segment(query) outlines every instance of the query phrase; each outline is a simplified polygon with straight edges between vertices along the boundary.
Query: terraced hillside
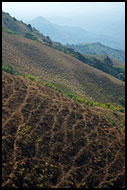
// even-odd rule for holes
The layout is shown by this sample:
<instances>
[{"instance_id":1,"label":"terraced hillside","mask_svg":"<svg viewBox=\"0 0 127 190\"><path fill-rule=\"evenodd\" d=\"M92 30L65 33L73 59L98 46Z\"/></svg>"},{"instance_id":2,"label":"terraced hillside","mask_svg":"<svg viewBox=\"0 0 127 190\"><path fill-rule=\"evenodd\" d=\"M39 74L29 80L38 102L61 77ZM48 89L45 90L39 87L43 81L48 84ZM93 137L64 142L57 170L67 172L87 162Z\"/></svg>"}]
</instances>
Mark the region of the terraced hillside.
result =
<instances>
[{"instance_id":1,"label":"terraced hillside","mask_svg":"<svg viewBox=\"0 0 127 190\"><path fill-rule=\"evenodd\" d=\"M57 50L45 45L33 40L27 39L21 36L13 34L10 34L3 32L2 41L3 39L2 52L2 65L10 65L18 71L23 73L27 72L36 77L41 81L49 82L53 84L57 87L63 90L63 92L68 93L68 92L73 93L81 97L86 97L84 98L91 99L103 103L110 102L120 104L120 99L125 97L125 83L107 74L84 63L71 56L58 51Z\"/></svg>"},{"instance_id":2,"label":"terraced hillside","mask_svg":"<svg viewBox=\"0 0 127 190\"><path fill-rule=\"evenodd\" d=\"M2 180L3 188L11 187L12 188L34 188L70 188L74 187L78 188L124 188L124 134L119 126L113 126L106 121L99 113L90 108L62 95L55 91L49 88L20 76L14 76L3 72L2 77L2 134L2 166L3 178Z\"/></svg>"}]
</instances>

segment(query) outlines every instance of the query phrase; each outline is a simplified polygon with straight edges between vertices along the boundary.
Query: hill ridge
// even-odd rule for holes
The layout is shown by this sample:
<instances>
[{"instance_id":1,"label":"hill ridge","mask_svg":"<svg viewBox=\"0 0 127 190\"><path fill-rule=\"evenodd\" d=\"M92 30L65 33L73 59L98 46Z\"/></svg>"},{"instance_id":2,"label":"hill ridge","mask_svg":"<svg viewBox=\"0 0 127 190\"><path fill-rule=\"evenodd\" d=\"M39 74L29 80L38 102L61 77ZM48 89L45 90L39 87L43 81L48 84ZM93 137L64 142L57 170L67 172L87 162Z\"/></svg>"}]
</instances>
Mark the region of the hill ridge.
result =
<instances>
[{"instance_id":1,"label":"hill ridge","mask_svg":"<svg viewBox=\"0 0 127 190\"><path fill-rule=\"evenodd\" d=\"M3 158L3 187L5 188L9 187L24 188L30 187L37 188L43 188L47 187L52 188L74 187L97 188L113 188L124 187L124 134L118 126L113 126L104 119L100 114L89 107L76 102L69 98L65 97L49 88L19 76L14 76L3 72L2 77L2 82L3 88L2 92L3 102L3 115L2 119L3 123L2 127L3 137L2 136ZM15 106L19 110L15 113ZM7 120L8 116L11 119Z\"/></svg>"},{"instance_id":2,"label":"hill ridge","mask_svg":"<svg viewBox=\"0 0 127 190\"><path fill-rule=\"evenodd\" d=\"M3 33L3 49L2 47L3 55L2 57L3 61L3 65L9 65L20 71L22 73L28 72L38 78L39 80L52 83L57 87L66 92L74 93L78 95L78 96L91 97L95 99L95 101L101 101L105 100L105 102L112 102L110 101L120 102L119 98L124 96L124 83L121 81L86 64L68 55L40 43L35 42L34 40L26 39L20 36L11 34ZM115 85L115 87L111 89L111 86ZM116 97L115 98L110 96L110 94Z\"/></svg>"},{"instance_id":3,"label":"hill ridge","mask_svg":"<svg viewBox=\"0 0 127 190\"><path fill-rule=\"evenodd\" d=\"M12 17L7 13L2 12L2 31L11 34L17 34L29 39L31 39L37 42L39 42L46 45L70 55L83 62L91 66L109 74L123 81L125 81L125 72L124 65L122 65L116 61L115 60L111 60L108 56L106 60L102 58L90 56L89 57L81 54L82 53L76 52L71 48L69 48L63 45L58 42L54 42L48 37L50 36L45 37L44 35L39 33L36 29L29 24L28 25L24 23L21 21L16 20L14 17Z\"/></svg>"},{"instance_id":4,"label":"hill ridge","mask_svg":"<svg viewBox=\"0 0 127 190\"><path fill-rule=\"evenodd\" d=\"M123 63L124 65L125 63L125 51L123 50L115 49L111 47L105 45L99 42L92 42L88 43L81 43L73 45L67 44L67 47L72 48L76 51L77 51L83 54L96 55L102 55L104 54L109 56L110 58L115 59Z\"/></svg>"}]
</instances>

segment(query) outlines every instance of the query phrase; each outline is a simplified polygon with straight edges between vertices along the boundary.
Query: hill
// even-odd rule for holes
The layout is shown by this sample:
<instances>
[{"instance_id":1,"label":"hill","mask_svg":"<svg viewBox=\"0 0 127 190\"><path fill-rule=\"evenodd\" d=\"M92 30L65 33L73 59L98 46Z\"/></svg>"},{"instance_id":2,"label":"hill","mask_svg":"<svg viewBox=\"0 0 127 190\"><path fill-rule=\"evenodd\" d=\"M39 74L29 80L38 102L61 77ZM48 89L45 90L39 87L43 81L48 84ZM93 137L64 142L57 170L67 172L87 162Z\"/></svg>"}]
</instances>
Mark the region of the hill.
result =
<instances>
[{"instance_id":1,"label":"hill","mask_svg":"<svg viewBox=\"0 0 127 190\"><path fill-rule=\"evenodd\" d=\"M123 50L114 49L107 46L100 44L102 43L96 42L98 43L83 43L75 45L71 44L73 45L69 45L68 43L67 47L72 48L76 51L77 51L83 54L96 55L104 55L104 54L109 56L109 57L117 60L125 64L125 51Z\"/></svg>"},{"instance_id":2,"label":"hill","mask_svg":"<svg viewBox=\"0 0 127 190\"><path fill-rule=\"evenodd\" d=\"M30 39L35 40L44 44L48 44L52 43L50 39L46 37L42 34L40 34L40 32L29 24L28 25L21 21L18 21L15 17L11 17L9 14L9 13L2 12L2 31L7 33L14 34L18 34L24 36L26 38Z\"/></svg>"},{"instance_id":3,"label":"hill","mask_svg":"<svg viewBox=\"0 0 127 190\"><path fill-rule=\"evenodd\" d=\"M113 126L101 116L100 112L95 110L91 107L79 103L69 98L65 97L61 94L37 82L32 81L20 76L16 76L3 72L2 75L2 156L3 177L2 182L3 188L125 188L124 153L124 134L119 126Z\"/></svg>"},{"instance_id":4,"label":"hill","mask_svg":"<svg viewBox=\"0 0 127 190\"><path fill-rule=\"evenodd\" d=\"M70 92L82 97L103 103L109 102L119 104L121 104L121 98L124 99L125 94L125 83L109 75L86 64L69 55L56 50L56 49L52 48L37 41L22 37L22 36L14 34L10 34L3 32L2 38L3 42L2 51L2 62L3 66L11 66L18 71L23 74L27 72L35 77L42 82L43 81L51 83L62 90L66 93Z\"/></svg>"},{"instance_id":5,"label":"hill","mask_svg":"<svg viewBox=\"0 0 127 190\"><path fill-rule=\"evenodd\" d=\"M104 34L103 33L97 34L93 32L94 30L91 32L90 31L85 29L85 25L83 28L78 26L75 26L75 23L72 27L71 24L68 26L66 26L66 21L64 25L58 24L54 24L51 20L51 22L47 19L43 17L39 16L33 20L27 21L27 24L31 24L32 26L36 28L42 33L47 36L47 35L54 41L59 42L65 45L68 43L70 44L85 43L93 41L91 42L98 42L98 41L106 45L110 46L114 48L120 49L124 49L124 35L123 38L120 38L121 35L116 37L116 35L111 35L110 37L110 33ZM53 18L49 19L52 20L52 19ZM83 20L82 23L84 23ZM123 34L125 33L123 32L122 32Z\"/></svg>"},{"instance_id":6,"label":"hill","mask_svg":"<svg viewBox=\"0 0 127 190\"><path fill-rule=\"evenodd\" d=\"M71 18L71 14L63 16L65 17L57 16L53 16L47 17L50 22L59 25L66 26L78 26L80 29L80 27L85 30L89 31L89 33L96 34L96 42L101 42L103 44L110 47L117 49L121 49L125 50L125 18L120 18L120 16L116 17L116 16L112 14L112 17L110 14L104 17L99 14L98 15L96 18L94 14L94 17L89 15L89 16L83 16L77 15L76 12ZM95 41L88 40L90 41L88 42L95 42ZM86 42L82 40L82 42L80 43ZM98 37L97 35L98 33ZM101 40L100 38L101 36ZM85 12L84 13L85 15Z\"/></svg>"},{"instance_id":7,"label":"hill","mask_svg":"<svg viewBox=\"0 0 127 190\"><path fill-rule=\"evenodd\" d=\"M91 56L82 55L81 53L77 52L76 52L71 48L69 48L57 42L52 41L48 36L46 37L34 28L29 24L28 25L24 23L21 21L16 20L13 16L12 18L8 13L4 13L3 11L2 16L2 31L11 34L18 34L25 37L26 38L31 39L54 48L65 53L70 55L87 64L98 69L111 75L123 81L125 81L125 70L124 65L122 66L115 66L115 62L113 61L108 57L106 59L104 58L102 59L98 56L97 60L95 57ZM38 17L37 20L40 24L39 26L41 27L41 22L43 21L43 25L44 25L43 31L45 32L46 29L48 24L47 21L48 20L43 19L40 17ZM48 31L52 31L53 33L53 29L52 26L50 27ZM56 31L54 32L54 36L56 35L60 32ZM64 33L63 36L66 36ZM36 20L35 18L35 22L36 24Z\"/></svg>"}]
</instances>

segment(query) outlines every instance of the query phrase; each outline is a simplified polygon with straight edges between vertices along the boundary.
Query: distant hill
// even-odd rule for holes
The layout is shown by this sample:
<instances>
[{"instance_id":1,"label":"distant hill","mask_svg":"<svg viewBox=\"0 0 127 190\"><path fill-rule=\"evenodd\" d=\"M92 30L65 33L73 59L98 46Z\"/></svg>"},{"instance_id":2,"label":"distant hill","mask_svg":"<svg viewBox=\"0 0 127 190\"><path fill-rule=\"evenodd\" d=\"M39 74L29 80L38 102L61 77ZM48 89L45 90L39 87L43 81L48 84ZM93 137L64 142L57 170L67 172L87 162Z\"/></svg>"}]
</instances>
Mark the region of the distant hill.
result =
<instances>
[{"instance_id":1,"label":"distant hill","mask_svg":"<svg viewBox=\"0 0 127 190\"><path fill-rule=\"evenodd\" d=\"M125 64L125 51L111 48L107 46L100 44L102 43L96 42L98 43L83 43L75 45L71 44L73 45L67 44L67 47L72 48L76 51L77 51L83 54L96 55L104 55L104 54L109 56L109 57L117 60Z\"/></svg>"},{"instance_id":2,"label":"distant hill","mask_svg":"<svg viewBox=\"0 0 127 190\"><path fill-rule=\"evenodd\" d=\"M65 17L59 16L55 16L47 17L50 22L58 25L67 26L77 26L90 32L90 33L99 34L98 36L98 40L96 37L96 42L100 42L105 45L116 49L121 49L125 50L125 19L123 14L123 18L121 18L121 15L117 17L114 14L105 16L107 17L101 16L99 14L94 17L92 16L94 15L85 16L78 15L75 13L72 17L68 15L63 16ZM100 41L101 39L102 38L103 41ZM82 40L81 44L83 42ZM93 41L88 41L91 42ZM83 14L85 15L85 13ZM100 37L101 34L101 38ZM95 42L94 40L93 42Z\"/></svg>"},{"instance_id":3,"label":"distant hill","mask_svg":"<svg viewBox=\"0 0 127 190\"><path fill-rule=\"evenodd\" d=\"M69 98L65 97L61 94L37 82L32 81L20 76L14 76L3 72L2 75L2 187L6 189L23 188L23 189L30 188L30 189L37 188L115 188L125 188L125 136L121 129L120 125L115 126L107 120L103 118L100 112L95 110L91 107L81 104ZM116 113L117 118L119 118L119 113Z\"/></svg>"},{"instance_id":4,"label":"distant hill","mask_svg":"<svg viewBox=\"0 0 127 190\"><path fill-rule=\"evenodd\" d=\"M106 45L110 46L114 48L120 49L124 49L123 44L123 42L118 41L117 38L115 38L109 35L110 34L104 35L103 34L99 35L93 32L90 32L86 30L83 28L75 26L66 26L58 25L54 24L43 17L40 17L40 16L31 21L27 21L27 24L30 24L37 29L42 33L47 36L47 35L54 41L59 42L65 45L68 43L71 44L83 43L90 42L96 42L98 41Z\"/></svg>"}]
</instances>

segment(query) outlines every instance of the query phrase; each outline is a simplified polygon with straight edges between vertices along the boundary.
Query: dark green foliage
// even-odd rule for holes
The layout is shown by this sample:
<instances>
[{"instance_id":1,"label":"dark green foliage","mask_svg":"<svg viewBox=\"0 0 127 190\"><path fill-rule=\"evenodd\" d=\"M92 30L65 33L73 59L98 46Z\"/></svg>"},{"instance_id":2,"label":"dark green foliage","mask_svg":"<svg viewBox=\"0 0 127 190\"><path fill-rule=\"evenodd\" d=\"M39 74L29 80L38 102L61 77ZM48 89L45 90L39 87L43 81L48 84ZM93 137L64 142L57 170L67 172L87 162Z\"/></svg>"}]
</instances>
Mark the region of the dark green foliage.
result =
<instances>
[{"instance_id":1,"label":"dark green foliage","mask_svg":"<svg viewBox=\"0 0 127 190\"><path fill-rule=\"evenodd\" d=\"M14 71L11 66L2 66L2 70L10 74L14 74Z\"/></svg>"},{"instance_id":2,"label":"dark green foliage","mask_svg":"<svg viewBox=\"0 0 127 190\"><path fill-rule=\"evenodd\" d=\"M32 31L32 29L31 24L28 24L28 28Z\"/></svg>"},{"instance_id":3,"label":"dark green foliage","mask_svg":"<svg viewBox=\"0 0 127 190\"><path fill-rule=\"evenodd\" d=\"M91 55L84 55L85 59L86 59L86 63L91 66L109 74L123 81L125 81L125 71L124 66L122 67L118 66L114 66L111 60L108 56L104 56L103 58L99 59L98 59L95 57ZM83 59L82 61L84 62Z\"/></svg>"},{"instance_id":4,"label":"dark green foliage","mask_svg":"<svg viewBox=\"0 0 127 190\"><path fill-rule=\"evenodd\" d=\"M122 96L120 99L119 97L120 104L123 106L125 106L125 100Z\"/></svg>"},{"instance_id":5,"label":"dark green foliage","mask_svg":"<svg viewBox=\"0 0 127 190\"><path fill-rule=\"evenodd\" d=\"M36 37L32 34L28 32L26 34L25 32L25 37L33 40L37 40L37 37Z\"/></svg>"},{"instance_id":6,"label":"dark green foliage","mask_svg":"<svg viewBox=\"0 0 127 190\"><path fill-rule=\"evenodd\" d=\"M113 64L112 68L114 69L114 75L118 77L117 78L123 81L125 81L125 67L115 66Z\"/></svg>"},{"instance_id":7,"label":"dark green foliage","mask_svg":"<svg viewBox=\"0 0 127 190\"><path fill-rule=\"evenodd\" d=\"M49 36L46 37L48 38L46 39L51 40Z\"/></svg>"},{"instance_id":8,"label":"dark green foliage","mask_svg":"<svg viewBox=\"0 0 127 190\"><path fill-rule=\"evenodd\" d=\"M66 96L72 99L76 99L76 96L70 93L66 93Z\"/></svg>"},{"instance_id":9,"label":"dark green foliage","mask_svg":"<svg viewBox=\"0 0 127 190\"><path fill-rule=\"evenodd\" d=\"M2 69L2 71L6 72L13 75L24 76L24 74L23 74L18 71L13 67L9 65L3 64Z\"/></svg>"},{"instance_id":10,"label":"dark green foliage","mask_svg":"<svg viewBox=\"0 0 127 190\"><path fill-rule=\"evenodd\" d=\"M13 20L16 21L16 19L17 18L13 17Z\"/></svg>"}]
</instances>

